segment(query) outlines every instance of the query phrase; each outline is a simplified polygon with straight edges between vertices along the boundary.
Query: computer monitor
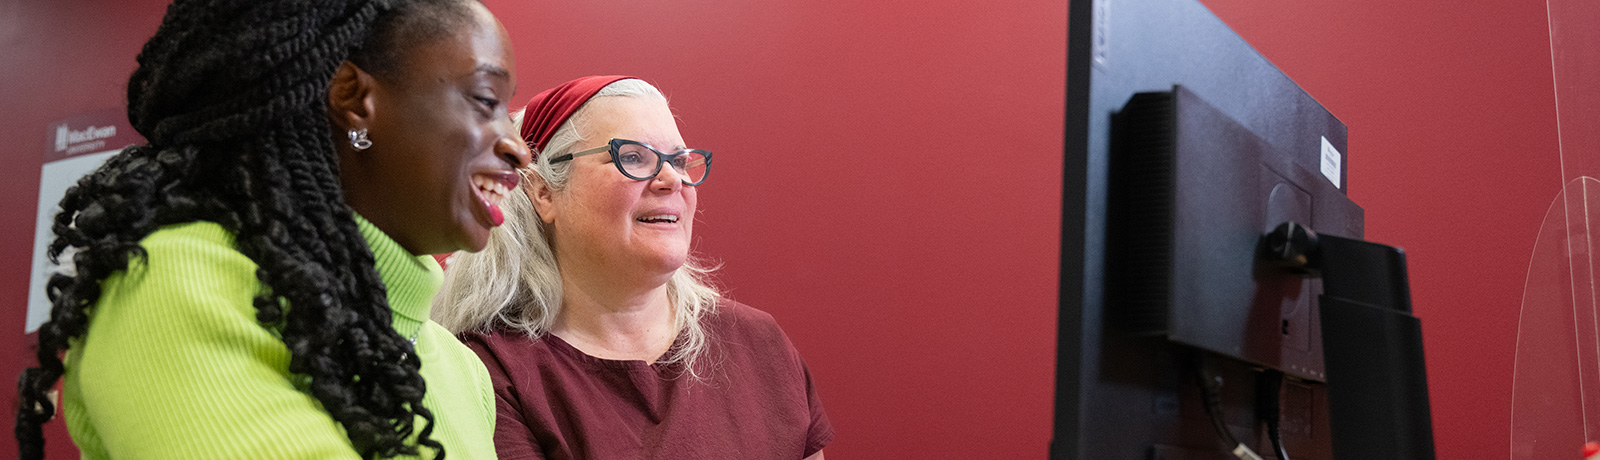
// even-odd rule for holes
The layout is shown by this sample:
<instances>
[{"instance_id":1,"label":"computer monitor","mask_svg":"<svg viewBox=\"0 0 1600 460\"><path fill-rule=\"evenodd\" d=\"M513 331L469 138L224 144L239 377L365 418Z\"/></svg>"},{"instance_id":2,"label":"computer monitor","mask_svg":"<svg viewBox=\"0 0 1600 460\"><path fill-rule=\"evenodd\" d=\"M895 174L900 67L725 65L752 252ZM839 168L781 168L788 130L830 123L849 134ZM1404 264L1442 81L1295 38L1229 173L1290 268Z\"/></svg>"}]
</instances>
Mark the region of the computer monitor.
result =
<instances>
[{"instance_id":1,"label":"computer monitor","mask_svg":"<svg viewBox=\"0 0 1600 460\"><path fill-rule=\"evenodd\" d=\"M1400 458L1432 458L1418 324L1410 315L1402 252L1362 242L1363 210L1348 199L1346 126L1195 0L1072 0L1070 11L1056 412L1050 456L1056 459L1203 459L1248 458L1232 452L1241 445L1264 458L1329 459L1382 451ZM1313 249L1300 253L1298 269L1265 256L1265 235L1290 222L1304 235L1322 234L1328 254ZM1386 262L1376 280L1397 285L1370 297L1367 286L1328 278L1329 290L1314 273L1325 256L1343 277L1351 265ZM1353 352L1396 357L1365 367L1346 358ZM1359 408L1404 406L1405 415L1394 417ZM1385 327L1399 335L1354 341ZM1320 310L1327 305L1348 305L1329 316ZM1325 321L1341 324L1324 337ZM1350 439L1370 441L1357 451ZM1332 362L1344 373L1330 376ZM1398 369L1401 377L1380 374Z\"/></svg>"}]
</instances>

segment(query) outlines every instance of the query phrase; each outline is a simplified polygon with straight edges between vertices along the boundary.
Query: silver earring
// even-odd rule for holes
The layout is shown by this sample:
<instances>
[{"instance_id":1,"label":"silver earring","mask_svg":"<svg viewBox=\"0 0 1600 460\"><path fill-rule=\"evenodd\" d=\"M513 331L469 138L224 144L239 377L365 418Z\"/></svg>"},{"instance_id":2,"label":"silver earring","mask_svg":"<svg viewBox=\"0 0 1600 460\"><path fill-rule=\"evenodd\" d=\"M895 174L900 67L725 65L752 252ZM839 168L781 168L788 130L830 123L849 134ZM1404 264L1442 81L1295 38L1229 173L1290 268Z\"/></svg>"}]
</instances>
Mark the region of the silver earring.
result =
<instances>
[{"instance_id":1,"label":"silver earring","mask_svg":"<svg viewBox=\"0 0 1600 460\"><path fill-rule=\"evenodd\" d=\"M372 143L368 137L368 130L364 128L360 129L352 129L347 132L351 145L357 150L365 150L371 147Z\"/></svg>"}]
</instances>

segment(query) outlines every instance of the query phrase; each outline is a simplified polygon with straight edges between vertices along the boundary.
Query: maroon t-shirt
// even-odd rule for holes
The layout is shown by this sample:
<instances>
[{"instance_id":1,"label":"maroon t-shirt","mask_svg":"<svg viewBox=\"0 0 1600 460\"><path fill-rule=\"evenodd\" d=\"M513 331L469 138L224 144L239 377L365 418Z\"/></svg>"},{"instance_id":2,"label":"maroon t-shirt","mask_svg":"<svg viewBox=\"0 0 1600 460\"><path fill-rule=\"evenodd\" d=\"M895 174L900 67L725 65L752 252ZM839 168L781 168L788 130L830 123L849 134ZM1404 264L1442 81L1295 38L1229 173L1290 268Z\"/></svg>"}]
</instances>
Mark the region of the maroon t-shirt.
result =
<instances>
[{"instance_id":1,"label":"maroon t-shirt","mask_svg":"<svg viewBox=\"0 0 1600 460\"><path fill-rule=\"evenodd\" d=\"M655 365L644 362L602 359L585 354L549 333L533 341L520 331L501 330L491 334L467 333L461 338L487 364L498 404L495 443L500 459L678 459L799 460L817 453L830 442L834 434L806 367L799 354L769 314L735 302L724 302L703 320L710 342L700 359L701 379L696 381L676 365Z\"/></svg>"}]
</instances>

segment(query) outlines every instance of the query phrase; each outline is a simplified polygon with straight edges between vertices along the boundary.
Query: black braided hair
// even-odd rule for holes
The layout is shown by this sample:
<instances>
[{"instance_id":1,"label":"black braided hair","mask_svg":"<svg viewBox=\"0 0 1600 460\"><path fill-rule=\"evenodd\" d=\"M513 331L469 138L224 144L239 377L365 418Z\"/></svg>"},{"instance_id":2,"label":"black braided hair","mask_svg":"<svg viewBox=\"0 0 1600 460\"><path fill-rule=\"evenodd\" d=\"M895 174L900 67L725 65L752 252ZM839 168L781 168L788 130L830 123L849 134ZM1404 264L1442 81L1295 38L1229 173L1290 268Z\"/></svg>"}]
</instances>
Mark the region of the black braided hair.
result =
<instances>
[{"instance_id":1,"label":"black braided hair","mask_svg":"<svg viewBox=\"0 0 1600 460\"><path fill-rule=\"evenodd\" d=\"M19 380L20 405L15 431L22 459L43 458L42 425L57 412L45 395L65 371L60 353L85 332L105 278L146 256L139 242L161 226L196 221L215 222L235 234L237 249L260 266L256 273L265 288L254 300L259 322L279 331L292 356L289 371L309 377L306 388L344 428L353 447L365 458L419 454L419 446L430 446L443 459L443 446L431 437L435 416L421 404L426 389L412 345L392 328L386 293L371 254L343 197L328 108L329 84L336 69L347 59L380 79L403 71L405 53L466 24L473 16L465 0L174 0L155 34L142 48L128 86L128 117L149 144L126 148L68 190L55 217L49 254L54 262L68 253L73 271L52 276L46 288L53 305L49 320L39 329L38 367L25 370Z\"/></svg>"}]
</instances>

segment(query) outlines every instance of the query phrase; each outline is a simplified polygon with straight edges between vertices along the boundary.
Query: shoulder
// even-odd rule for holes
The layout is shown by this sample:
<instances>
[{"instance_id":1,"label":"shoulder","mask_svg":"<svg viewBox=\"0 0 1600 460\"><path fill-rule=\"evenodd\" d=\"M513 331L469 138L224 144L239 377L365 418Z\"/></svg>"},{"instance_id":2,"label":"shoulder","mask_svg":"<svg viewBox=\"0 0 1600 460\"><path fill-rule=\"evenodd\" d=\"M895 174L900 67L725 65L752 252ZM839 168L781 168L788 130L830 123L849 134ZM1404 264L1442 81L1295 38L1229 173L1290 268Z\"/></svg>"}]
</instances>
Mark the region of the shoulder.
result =
<instances>
[{"instance_id":1,"label":"shoulder","mask_svg":"<svg viewBox=\"0 0 1600 460\"><path fill-rule=\"evenodd\" d=\"M126 268L104 279L102 292L91 315L88 345L96 343L125 351L134 344L165 347L195 346L217 338L238 339L253 346L282 347L256 319L254 299L264 289L256 277L256 264L234 248L233 235L218 224L207 222L194 222L163 227L141 240L144 256L131 259Z\"/></svg>"},{"instance_id":2,"label":"shoulder","mask_svg":"<svg viewBox=\"0 0 1600 460\"><path fill-rule=\"evenodd\" d=\"M434 408L438 414L446 414L457 423L467 423L476 426L488 427L486 432L492 432L494 416L493 388L490 376L484 364L476 354L443 327L432 321L426 321L418 338L419 355L424 360L421 372L428 384L427 397L433 400ZM461 431L447 426L447 430Z\"/></svg>"},{"instance_id":3,"label":"shoulder","mask_svg":"<svg viewBox=\"0 0 1600 460\"><path fill-rule=\"evenodd\" d=\"M458 337L463 345L477 356L488 369L491 376L500 376L520 373L539 366L550 360L550 350L545 341L531 338L524 333L503 328L498 328L487 331L469 331L461 333Z\"/></svg>"},{"instance_id":4,"label":"shoulder","mask_svg":"<svg viewBox=\"0 0 1600 460\"><path fill-rule=\"evenodd\" d=\"M253 318L253 297L260 293L261 287L255 275L257 264L235 249L234 236L220 225L209 222L193 222L162 227L139 242L145 255L130 260L127 267L107 278L104 283L104 290L97 307L96 315L106 314L117 305L131 303L139 305L144 314L164 314L181 313L175 310L195 310L216 313L220 305L230 305L237 308L222 308Z\"/></svg>"},{"instance_id":5,"label":"shoulder","mask_svg":"<svg viewBox=\"0 0 1600 460\"><path fill-rule=\"evenodd\" d=\"M800 364L798 353L773 316L766 312L744 304L729 300L724 300L704 319L710 338L735 354L748 353L758 361L777 362L771 359L782 357L796 365Z\"/></svg>"},{"instance_id":6,"label":"shoulder","mask_svg":"<svg viewBox=\"0 0 1600 460\"><path fill-rule=\"evenodd\" d=\"M299 380L289 370L291 354L283 342L257 320L253 300L264 289L255 277L256 265L234 248L234 236L216 223L196 222L163 227L141 240L145 255L104 280L102 294L91 314L88 330L69 351L66 391L78 411L67 411L79 431L93 433L122 456L148 458L212 458L226 452L302 452L306 458L353 457L348 441L315 398L295 388Z\"/></svg>"},{"instance_id":7,"label":"shoulder","mask_svg":"<svg viewBox=\"0 0 1600 460\"><path fill-rule=\"evenodd\" d=\"M489 378L484 362L476 352L442 326L430 320L425 323L418 339L419 346L426 343L426 348L419 351L426 360L425 367L432 366L441 378L460 379L471 379L474 385L485 389L489 388Z\"/></svg>"},{"instance_id":8,"label":"shoulder","mask_svg":"<svg viewBox=\"0 0 1600 460\"><path fill-rule=\"evenodd\" d=\"M457 337L466 346L482 356L484 350L497 350L505 348L524 348L533 346L536 341L530 339L524 334L501 327L497 327L486 331L482 330L471 330L460 333Z\"/></svg>"},{"instance_id":9,"label":"shoulder","mask_svg":"<svg viewBox=\"0 0 1600 460\"><path fill-rule=\"evenodd\" d=\"M483 364L475 353L459 340L440 325L430 320L424 323L418 338L419 346L426 344L427 348L424 352L424 356L432 359L426 364L450 369L452 373L457 372L476 374L483 371Z\"/></svg>"},{"instance_id":10,"label":"shoulder","mask_svg":"<svg viewBox=\"0 0 1600 460\"><path fill-rule=\"evenodd\" d=\"M548 340L531 338L521 331L499 329L490 331L475 331L465 332L458 336L468 349L475 353L485 368L489 378L489 385L496 396L502 415L507 412L506 403L515 409L510 412L527 413L552 398L547 392L554 388L574 388L587 387L592 368L581 361L552 350Z\"/></svg>"},{"instance_id":11,"label":"shoulder","mask_svg":"<svg viewBox=\"0 0 1600 460\"><path fill-rule=\"evenodd\" d=\"M235 236L220 225L212 222L197 221L188 223L165 226L145 237L140 243L148 254L164 256L159 260L150 260L146 262L164 262L193 259L215 259L220 260L241 259L248 262L247 258L235 248Z\"/></svg>"},{"instance_id":12,"label":"shoulder","mask_svg":"<svg viewBox=\"0 0 1600 460\"><path fill-rule=\"evenodd\" d=\"M274 360L287 357L287 348L256 320L254 299L263 289L255 276L256 266L249 258L233 249L232 235L217 224L204 222L165 226L143 239L144 256L130 260L126 268L107 277L90 316L87 333L73 346L82 352L80 365L86 372L101 367L94 364L118 364L127 356L210 356L218 352L218 346L231 347L242 356L268 357Z\"/></svg>"},{"instance_id":13,"label":"shoulder","mask_svg":"<svg viewBox=\"0 0 1600 460\"><path fill-rule=\"evenodd\" d=\"M220 245L224 247L231 248L235 239L234 235L219 224L207 221L195 221L186 223L167 225L161 227L147 236L140 243L144 245L157 245L163 247L184 247Z\"/></svg>"},{"instance_id":14,"label":"shoulder","mask_svg":"<svg viewBox=\"0 0 1600 460\"><path fill-rule=\"evenodd\" d=\"M736 301L728 300L722 300L708 317L708 322L720 327L765 334L782 334L776 319L770 314L766 312Z\"/></svg>"},{"instance_id":15,"label":"shoulder","mask_svg":"<svg viewBox=\"0 0 1600 460\"><path fill-rule=\"evenodd\" d=\"M236 278L247 283L255 283L256 264L236 249L234 235L216 223L201 221L165 226L145 237L140 244L144 251L144 257L131 260L126 271L130 276L137 276L142 281L164 281L187 280L188 284L203 285L208 281L225 281L229 278Z\"/></svg>"},{"instance_id":16,"label":"shoulder","mask_svg":"<svg viewBox=\"0 0 1600 460\"><path fill-rule=\"evenodd\" d=\"M767 338L783 338L784 335L777 321L771 314L739 302L728 300L722 300L708 316L706 321L714 331L724 333L732 333Z\"/></svg>"}]
</instances>

